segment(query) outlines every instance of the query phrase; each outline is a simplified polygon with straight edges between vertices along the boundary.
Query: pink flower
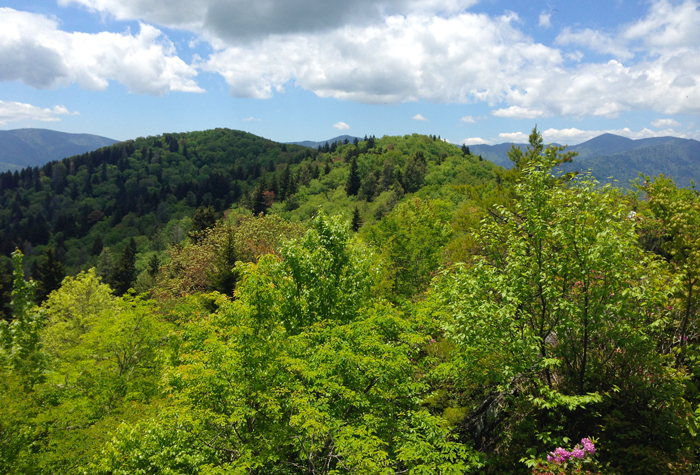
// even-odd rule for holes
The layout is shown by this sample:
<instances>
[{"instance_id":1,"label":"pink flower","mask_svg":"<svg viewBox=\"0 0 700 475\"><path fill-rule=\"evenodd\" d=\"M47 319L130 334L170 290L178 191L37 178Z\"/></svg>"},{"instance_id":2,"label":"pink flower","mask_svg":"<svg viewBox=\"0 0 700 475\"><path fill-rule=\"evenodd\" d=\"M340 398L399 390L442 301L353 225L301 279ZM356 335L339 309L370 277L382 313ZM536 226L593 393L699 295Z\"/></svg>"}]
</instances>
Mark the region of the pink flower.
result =
<instances>
[{"instance_id":1,"label":"pink flower","mask_svg":"<svg viewBox=\"0 0 700 475\"><path fill-rule=\"evenodd\" d=\"M576 458L580 459L584 458L585 454L585 451L578 446L572 450L571 455Z\"/></svg>"},{"instance_id":2,"label":"pink flower","mask_svg":"<svg viewBox=\"0 0 700 475\"><path fill-rule=\"evenodd\" d=\"M550 454L553 456L553 461L557 463L562 463L566 462L570 458L572 454L565 449L560 447Z\"/></svg>"},{"instance_id":3,"label":"pink flower","mask_svg":"<svg viewBox=\"0 0 700 475\"><path fill-rule=\"evenodd\" d=\"M593 455L595 452L595 447L591 440L587 438L582 438L581 442L585 451L590 454Z\"/></svg>"}]
</instances>

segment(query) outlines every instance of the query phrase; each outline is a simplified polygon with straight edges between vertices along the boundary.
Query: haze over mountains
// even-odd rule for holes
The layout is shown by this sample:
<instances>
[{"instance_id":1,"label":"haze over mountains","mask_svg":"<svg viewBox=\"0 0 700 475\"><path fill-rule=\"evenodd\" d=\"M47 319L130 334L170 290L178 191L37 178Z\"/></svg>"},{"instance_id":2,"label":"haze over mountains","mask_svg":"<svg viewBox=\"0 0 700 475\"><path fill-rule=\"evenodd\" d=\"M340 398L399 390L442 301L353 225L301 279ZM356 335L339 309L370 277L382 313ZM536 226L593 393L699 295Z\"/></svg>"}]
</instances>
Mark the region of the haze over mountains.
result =
<instances>
[{"instance_id":1,"label":"haze over mountains","mask_svg":"<svg viewBox=\"0 0 700 475\"><path fill-rule=\"evenodd\" d=\"M44 129L27 128L0 131L0 172L8 170L16 170L29 166L41 166L51 161L85 153L117 143L117 140L90 134L78 134L66 133Z\"/></svg>"},{"instance_id":2,"label":"haze over mountains","mask_svg":"<svg viewBox=\"0 0 700 475\"><path fill-rule=\"evenodd\" d=\"M590 171L600 182L609 182L611 177L618 182L620 186L626 186L641 173L645 175L657 175L662 173L675 179L679 186L688 187L692 181L697 183L700 179L700 141L671 137L658 137L635 140L612 134L604 134L567 149L578 152L572 163L562 165L564 171ZM505 143L494 145L476 145L468 146L471 152L506 168L512 168L512 163L506 154L513 144L525 150L528 144L517 144Z\"/></svg>"}]
</instances>

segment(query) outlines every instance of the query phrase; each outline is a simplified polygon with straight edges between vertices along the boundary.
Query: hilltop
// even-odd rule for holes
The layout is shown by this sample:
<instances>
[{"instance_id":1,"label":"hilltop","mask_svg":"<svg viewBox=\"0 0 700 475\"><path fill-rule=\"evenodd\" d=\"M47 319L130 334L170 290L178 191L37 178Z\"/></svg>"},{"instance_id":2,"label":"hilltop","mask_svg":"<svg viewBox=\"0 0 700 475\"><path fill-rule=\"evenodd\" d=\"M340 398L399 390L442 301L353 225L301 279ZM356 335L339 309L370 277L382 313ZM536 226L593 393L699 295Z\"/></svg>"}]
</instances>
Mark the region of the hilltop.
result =
<instances>
[{"instance_id":1,"label":"hilltop","mask_svg":"<svg viewBox=\"0 0 700 475\"><path fill-rule=\"evenodd\" d=\"M26 128L0 131L0 171L20 169L24 167L41 166L51 161L61 159L88 152L117 143L117 140L90 134L80 134L66 133L44 129Z\"/></svg>"}]
</instances>

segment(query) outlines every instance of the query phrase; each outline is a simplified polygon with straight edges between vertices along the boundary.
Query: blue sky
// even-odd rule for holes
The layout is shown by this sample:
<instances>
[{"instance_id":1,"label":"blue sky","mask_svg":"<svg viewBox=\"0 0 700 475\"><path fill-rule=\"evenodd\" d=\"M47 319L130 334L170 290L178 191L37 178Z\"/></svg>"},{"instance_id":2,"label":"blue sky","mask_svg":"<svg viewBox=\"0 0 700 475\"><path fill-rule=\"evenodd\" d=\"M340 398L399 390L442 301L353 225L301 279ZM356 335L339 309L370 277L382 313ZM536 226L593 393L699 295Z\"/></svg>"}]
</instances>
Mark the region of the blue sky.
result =
<instances>
[{"instance_id":1,"label":"blue sky","mask_svg":"<svg viewBox=\"0 0 700 475\"><path fill-rule=\"evenodd\" d=\"M438 135L456 144L522 142L536 123L548 142L576 144L606 132L637 138L666 135L700 139L700 4L694 0L615 0L580 2L504 0L99 0L0 0L0 129L36 127L79 133L92 133L120 140L141 136L224 127L244 130L278 141L323 140L342 134L402 135L415 132Z\"/></svg>"}]
</instances>

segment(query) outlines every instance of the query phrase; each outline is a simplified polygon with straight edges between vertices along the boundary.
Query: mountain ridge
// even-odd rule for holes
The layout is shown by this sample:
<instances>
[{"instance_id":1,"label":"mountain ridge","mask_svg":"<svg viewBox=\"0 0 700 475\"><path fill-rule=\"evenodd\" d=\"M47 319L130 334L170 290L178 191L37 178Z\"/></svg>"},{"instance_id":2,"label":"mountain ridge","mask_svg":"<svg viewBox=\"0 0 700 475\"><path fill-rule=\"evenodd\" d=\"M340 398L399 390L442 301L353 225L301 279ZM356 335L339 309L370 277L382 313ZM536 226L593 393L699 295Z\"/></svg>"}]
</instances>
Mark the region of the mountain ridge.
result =
<instances>
[{"instance_id":1,"label":"mountain ridge","mask_svg":"<svg viewBox=\"0 0 700 475\"><path fill-rule=\"evenodd\" d=\"M578 153L571 163L562 165L564 171L589 171L601 182L617 181L620 186L626 187L638 174L651 175L665 174L676 180L679 186L689 186L692 181L700 181L700 141L670 136L645 138L635 140L613 134L603 134L566 149ZM524 151L529 144L504 143L494 145L478 144L468 146L471 152L506 168L511 168L513 164L508 158L507 153L511 146L518 146Z\"/></svg>"},{"instance_id":2,"label":"mountain ridge","mask_svg":"<svg viewBox=\"0 0 700 475\"><path fill-rule=\"evenodd\" d=\"M25 167L41 166L49 162L93 151L99 148L115 144L120 141L92 134L78 134L61 132L48 129L32 128L0 130L0 171L15 170Z\"/></svg>"}]
</instances>

